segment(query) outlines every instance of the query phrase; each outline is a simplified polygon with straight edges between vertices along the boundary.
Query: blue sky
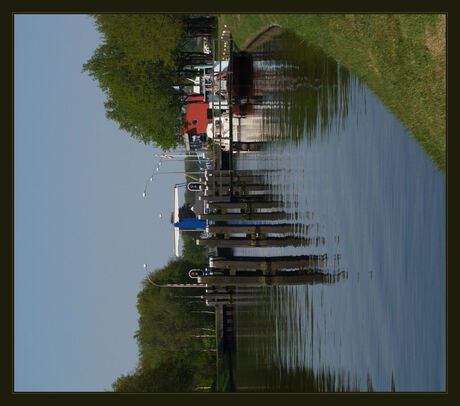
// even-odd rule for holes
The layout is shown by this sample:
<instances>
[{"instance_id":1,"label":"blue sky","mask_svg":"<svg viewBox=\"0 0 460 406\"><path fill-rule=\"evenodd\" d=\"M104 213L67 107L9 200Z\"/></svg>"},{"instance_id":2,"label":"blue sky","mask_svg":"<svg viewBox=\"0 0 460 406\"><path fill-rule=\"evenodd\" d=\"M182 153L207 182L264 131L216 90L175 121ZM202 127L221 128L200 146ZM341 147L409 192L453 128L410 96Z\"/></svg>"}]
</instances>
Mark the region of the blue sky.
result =
<instances>
[{"instance_id":1,"label":"blue sky","mask_svg":"<svg viewBox=\"0 0 460 406\"><path fill-rule=\"evenodd\" d=\"M153 269L163 266L173 255L173 231L169 220L173 199L172 184L184 181L183 175L165 173L184 169L181 162L166 162L161 168L162 176L157 176L145 199L142 195L146 181L158 161L152 155L162 151L139 143L118 129L117 124L105 118L104 95L95 82L80 70L101 41L90 17L83 15L14 15L14 95L14 211L14 323L15 391L102 391L111 389L111 384L118 376L131 372L137 364L137 345L133 337L137 327L136 297L144 277L143 262Z\"/></svg>"}]
</instances>

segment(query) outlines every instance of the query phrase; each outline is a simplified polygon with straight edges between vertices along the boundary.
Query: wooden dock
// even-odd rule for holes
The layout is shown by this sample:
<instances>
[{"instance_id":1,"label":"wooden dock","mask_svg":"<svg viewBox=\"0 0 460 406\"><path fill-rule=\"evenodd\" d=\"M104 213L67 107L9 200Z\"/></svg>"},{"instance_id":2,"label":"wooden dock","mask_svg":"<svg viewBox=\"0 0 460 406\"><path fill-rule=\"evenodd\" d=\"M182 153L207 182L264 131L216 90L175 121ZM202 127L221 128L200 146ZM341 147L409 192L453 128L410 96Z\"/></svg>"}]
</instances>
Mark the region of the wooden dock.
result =
<instances>
[{"instance_id":1,"label":"wooden dock","mask_svg":"<svg viewBox=\"0 0 460 406\"><path fill-rule=\"evenodd\" d=\"M222 258L218 257L211 257L209 260L209 267L212 269L220 269L229 270L233 269L240 270L271 270L317 268L327 266L328 260L327 255L305 255L303 256L261 257L249 256L239 256Z\"/></svg>"},{"instance_id":2,"label":"wooden dock","mask_svg":"<svg viewBox=\"0 0 460 406\"><path fill-rule=\"evenodd\" d=\"M294 275L283 274L273 275L243 276L213 275L205 276L198 278L199 283L205 283L209 286L218 287L256 287L279 286L295 285L316 284L320 283L325 284L329 284L334 283L346 277L346 273L340 273L336 275L326 274L318 272L314 273L307 272L303 275L298 273Z\"/></svg>"},{"instance_id":3,"label":"wooden dock","mask_svg":"<svg viewBox=\"0 0 460 406\"><path fill-rule=\"evenodd\" d=\"M319 247L325 245L325 238L319 235L311 235L315 229L318 233L320 229L318 224L305 225L297 223L298 217L295 203L286 203L273 193L271 185L266 183L264 174L258 171L230 169L226 166L214 166L227 160L213 161L214 170L207 170L202 177L204 193L200 198L207 201L208 212L198 215L199 219L207 220L208 224L206 229L207 235L196 239L196 244L207 248L222 249L261 247L315 246ZM323 256L304 256L298 257L285 257L263 258L254 257L238 258L231 256L209 259L209 268L229 270L234 274L242 270L260 270L271 273L284 269L296 269L315 268L318 272L318 267L327 265L327 258ZM229 162L233 161L233 155L228 157ZM259 280L260 284L266 284L265 280ZM213 152L214 155L219 151L217 147ZM293 277L293 273L282 277ZM298 234L299 229L303 231L302 235ZM220 150L220 155L226 152ZM307 284L308 279L303 278Z\"/></svg>"},{"instance_id":4,"label":"wooden dock","mask_svg":"<svg viewBox=\"0 0 460 406\"><path fill-rule=\"evenodd\" d=\"M217 237L205 238L196 240L196 245L212 248L222 247L227 248L261 247L285 247L292 246L296 247L301 246L309 246L313 245L318 246L325 243L320 237L313 238L293 237L269 237L261 236L256 238L234 237L223 238Z\"/></svg>"}]
</instances>

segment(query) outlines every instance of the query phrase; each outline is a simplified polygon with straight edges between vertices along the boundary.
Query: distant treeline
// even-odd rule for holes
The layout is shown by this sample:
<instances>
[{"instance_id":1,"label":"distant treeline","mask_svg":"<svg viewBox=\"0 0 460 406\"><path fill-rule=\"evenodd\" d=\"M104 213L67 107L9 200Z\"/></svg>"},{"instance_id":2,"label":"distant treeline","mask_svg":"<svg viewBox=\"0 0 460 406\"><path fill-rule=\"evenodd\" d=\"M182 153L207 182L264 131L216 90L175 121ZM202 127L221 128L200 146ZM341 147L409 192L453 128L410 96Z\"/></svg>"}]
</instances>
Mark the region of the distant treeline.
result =
<instances>
[{"instance_id":1,"label":"distant treeline","mask_svg":"<svg viewBox=\"0 0 460 406\"><path fill-rule=\"evenodd\" d=\"M93 16L97 30L102 34L102 43L95 51L93 55L83 66L83 70L96 80L106 96L105 106L106 116L119 124L120 129L127 131L132 137L146 144L152 143L166 150L176 147L181 141L180 134L183 116L182 107L185 102L186 96L184 92L176 90L172 87L178 85L182 89L187 76L193 73L185 68L193 61L198 61L203 57L194 52L188 52L187 47L191 40L199 36L211 34L215 28L215 19L203 16L191 16L180 14L97 14Z\"/></svg>"},{"instance_id":2,"label":"distant treeline","mask_svg":"<svg viewBox=\"0 0 460 406\"><path fill-rule=\"evenodd\" d=\"M216 362L216 338L196 337L202 335L214 335L215 321L214 316L199 297L189 297L203 294L202 289L172 288L161 288L155 286L146 278L138 295L139 328L135 335L139 349L139 361L136 370L129 374L120 376L112 385L114 392L190 392L203 387L215 388ZM166 266L151 273L150 278L160 284L171 282L193 282L188 276L189 269L203 266L206 259L206 253L194 244L192 239L185 237L182 258L170 261Z\"/></svg>"}]
</instances>

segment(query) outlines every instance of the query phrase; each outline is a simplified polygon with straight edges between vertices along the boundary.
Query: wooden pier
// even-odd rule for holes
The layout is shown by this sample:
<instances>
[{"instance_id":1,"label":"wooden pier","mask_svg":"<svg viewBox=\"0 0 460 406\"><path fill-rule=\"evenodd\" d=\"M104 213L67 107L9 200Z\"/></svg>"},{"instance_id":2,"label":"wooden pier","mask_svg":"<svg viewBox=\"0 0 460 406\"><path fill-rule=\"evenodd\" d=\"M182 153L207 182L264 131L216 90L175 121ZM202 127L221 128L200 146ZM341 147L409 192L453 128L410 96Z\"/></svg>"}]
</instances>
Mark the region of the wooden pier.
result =
<instances>
[{"instance_id":1,"label":"wooden pier","mask_svg":"<svg viewBox=\"0 0 460 406\"><path fill-rule=\"evenodd\" d=\"M199 283L204 283L214 287L263 287L270 286L293 285L318 284L319 283L325 284L334 283L345 277L346 273L342 273L335 275L326 274L313 270L307 270L304 275L297 273L294 275L285 274L271 275L248 276L214 275L206 276L198 278Z\"/></svg>"},{"instance_id":2,"label":"wooden pier","mask_svg":"<svg viewBox=\"0 0 460 406\"><path fill-rule=\"evenodd\" d=\"M223 222L232 221L255 220L284 220L290 218L289 214L283 211L277 212L256 212L252 211L247 212L241 211L238 213L224 213L220 212L200 215L197 217L200 219L210 220Z\"/></svg>"},{"instance_id":3,"label":"wooden pier","mask_svg":"<svg viewBox=\"0 0 460 406\"><path fill-rule=\"evenodd\" d=\"M327 255L306 255L304 256L294 256L272 257L229 257L225 258L213 257L209 258L209 267L212 269L218 269L229 270L233 269L242 270L270 270L317 268L327 266Z\"/></svg>"},{"instance_id":4,"label":"wooden pier","mask_svg":"<svg viewBox=\"0 0 460 406\"><path fill-rule=\"evenodd\" d=\"M267 225L263 224L243 224L237 225L224 223L226 224L217 224L209 225L206 230L208 233L215 234L247 234L274 233L278 234L291 232L294 229L295 225L290 223L280 224L271 224Z\"/></svg>"},{"instance_id":5,"label":"wooden pier","mask_svg":"<svg viewBox=\"0 0 460 406\"><path fill-rule=\"evenodd\" d=\"M215 170L207 170L202 177L202 186L204 193L201 198L207 201L208 212L199 215L198 219L208 220L207 232L208 236L196 239L196 245L211 248L268 247L309 246L321 246L325 244L325 237L317 236L296 235L296 230L302 229L309 232L309 226L297 224L298 216L295 203L286 203L273 194L272 188L260 171L230 169L223 167L215 167L218 162L214 161ZM228 157L229 162L233 161L233 155ZM213 151L214 156L218 152L218 148ZM220 154L226 153L221 150Z\"/></svg>"},{"instance_id":6,"label":"wooden pier","mask_svg":"<svg viewBox=\"0 0 460 406\"><path fill-rule=\"evenodd\" d=\"M222 238L218 237L205 238L196 240L197 245L212 248L222 247L229 248L261 247L283 247L292 246L296 247L301 246L309 246L313 245L318 246L323 242L321 237L312 238L294 237L268 237L257 235L253 238L237 237L227 237Z\"/></svg>"}]
</instances>

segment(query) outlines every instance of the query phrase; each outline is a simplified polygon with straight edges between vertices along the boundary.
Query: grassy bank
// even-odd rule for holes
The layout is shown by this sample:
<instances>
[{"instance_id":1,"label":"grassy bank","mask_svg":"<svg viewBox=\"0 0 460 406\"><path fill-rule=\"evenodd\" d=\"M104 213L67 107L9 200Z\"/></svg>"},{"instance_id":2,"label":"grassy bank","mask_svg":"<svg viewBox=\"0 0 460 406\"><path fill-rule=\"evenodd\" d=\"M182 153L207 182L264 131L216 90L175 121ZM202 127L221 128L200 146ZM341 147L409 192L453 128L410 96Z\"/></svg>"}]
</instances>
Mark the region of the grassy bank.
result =
<instances>
[{"instance_id":1,"label":"grassy bank","mask_svg":"<svg viewBox=\"0 0 460 406\"><path fill-rule=\"evenodd\" d=\"M440 170L446 171L446 22L444 15L436 14L306 14L221 14L219 20L219 33L225 24L230 26L237 48L243 49L254 42L258 35L270 26L276 24L294 31L302 38L322 48L326 54L339 61L350 70L364 83L368 85L414 136L417 141L421 144Z\"/></svg>"}]
</instances>

